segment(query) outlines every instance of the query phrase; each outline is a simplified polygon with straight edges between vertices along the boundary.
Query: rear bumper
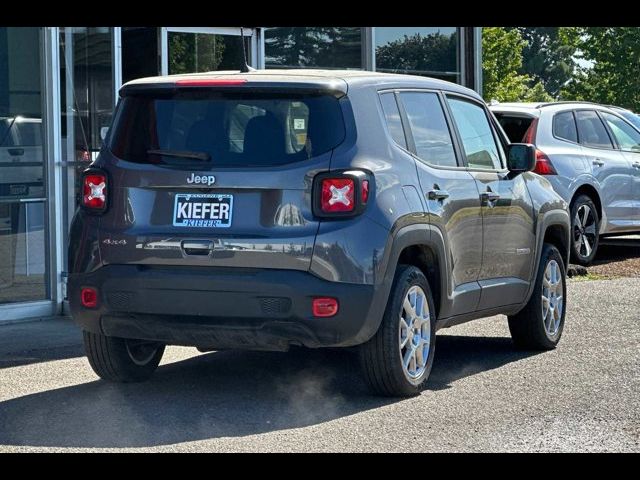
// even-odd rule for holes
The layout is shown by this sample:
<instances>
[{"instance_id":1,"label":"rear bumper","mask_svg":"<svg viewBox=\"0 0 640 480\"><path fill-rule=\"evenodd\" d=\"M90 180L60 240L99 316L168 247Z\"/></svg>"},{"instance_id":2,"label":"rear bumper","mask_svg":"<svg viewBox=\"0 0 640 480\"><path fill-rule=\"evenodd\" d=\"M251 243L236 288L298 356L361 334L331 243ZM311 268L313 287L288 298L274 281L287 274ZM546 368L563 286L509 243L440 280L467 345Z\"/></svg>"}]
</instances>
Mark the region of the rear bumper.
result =
<instances>
[{"instance_id":1,"label":"rear bumper","mask_svg":"<svg viewBox=\"0 0 640 480\"><path fill-rule=\"evenodd\" d=\"M234 348L285 350L292 344L313 347L356 345L366 340L379 323L382 312L370 312L374 291L373 285L350 284L326 281L306 272L283 270L232 269L191 267L154 267L127 265L107 265L91 273L71 274L68 281L68 296L72 317L83 329L111 336L152 340L173 344L215 349ZM319 296L329 296L339 299L339 312L333 318L316 318L312 316L312 299ZM80 291L82 287L93 287L98 290L99 300L97 308L91 309L81 306Z\"/></svg>"}]
</instances>

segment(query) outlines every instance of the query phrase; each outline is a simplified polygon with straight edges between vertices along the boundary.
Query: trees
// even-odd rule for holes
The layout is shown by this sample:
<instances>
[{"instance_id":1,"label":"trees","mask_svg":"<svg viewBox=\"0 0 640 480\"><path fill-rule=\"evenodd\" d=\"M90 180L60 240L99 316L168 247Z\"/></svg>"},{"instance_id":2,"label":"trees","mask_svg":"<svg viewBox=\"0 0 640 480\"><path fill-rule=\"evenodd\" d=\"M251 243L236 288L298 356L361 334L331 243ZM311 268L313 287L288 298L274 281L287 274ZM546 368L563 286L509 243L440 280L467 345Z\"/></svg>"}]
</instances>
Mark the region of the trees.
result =
<instances>
[{"instance_id":1,"label":"trees","mask_svg":"<svg viewBox=\"0 0 640 480\"><path fill-rule=\"evenodd\" d=\"M558 98L562 88L573 76L576 69L575 57L578 39L573 28L559 27L514 27L520 34L525 43L522 53L522 65L518 73L530 75L534 82L540 82L544 88L552 97Z\"/></svg>"},{"instance_id":2,"label":"trees","mask_svg":"<svg viewBox=\"0 0 640 480\"><path fill-rule=\"evenodd\" d=\"M640 30L636 27L508 27L508 28L483 28L483 69L484 97L488 100L495 98L500 101L542 101L555 99L570 100L582 100L617 105L640 112Z\"/></svg>"},{"instance_id":3,"label":"trees","mask_svg":"<svg viewBox=\"0 0 640 480\"><path fill-rule=\"evenodd\" d=\"M553 99L545 90L540 81L534 82L531 76L520 73L523 60L522 52L527 44L518 30L499 27L484 27L482 33L483 69L483 95L486 101L494 99L502 102L515 101L548 101Z\"/></svg>"},{"instance_id":4,"label":"trees","mask_svg":"<svg viewBox=\"0 0 640 480\"><path fill-rule=\"evenodd\" d=\"M208 71L214 70L218 69L222 61L225 50L225 44L223 38L217 35L180 33L172 33L169 37L169 71L173 74Z\"/></svg>"},{"instance_id":5,"label":"trees","mask_svg":"<svg viewBox=\"0 0 640 480\"><path fill-rule=\"evenodd\" d=\"M437 76L444 72L454 72L458 69L456 64L457 52L457 35L448 35L436 32L427 35L415 34L410 36L406 35L401 39L392 41L376 48L376 66L378 70L389 72L406 72L410 73Z\"/></svg>"},{"instance_id":6,"label":"trees","mask_svg":"<svg viewBox=\"0 0 640 480\"><path fill-rule=\"evenodd\" d=\"M294 68L315 68L361 67L361 27L276 27L265 30L266 63L272 67L276 66Z\"/></svg>"},{"instance_id":7,"label":"trees","mask_svg":"<svg viewBox=\"0 0 640 480\"><path fill-rule=\"evenodd\" d=\"M577 29L576 40L577 38L578 57L583 65L578 70L576 75L566 86L562 92L562 98L568 99L587 100L601 103L618 105L636 111L640 111L640 30L636 27L582 27Z\"/></svg>"}]
</instances>

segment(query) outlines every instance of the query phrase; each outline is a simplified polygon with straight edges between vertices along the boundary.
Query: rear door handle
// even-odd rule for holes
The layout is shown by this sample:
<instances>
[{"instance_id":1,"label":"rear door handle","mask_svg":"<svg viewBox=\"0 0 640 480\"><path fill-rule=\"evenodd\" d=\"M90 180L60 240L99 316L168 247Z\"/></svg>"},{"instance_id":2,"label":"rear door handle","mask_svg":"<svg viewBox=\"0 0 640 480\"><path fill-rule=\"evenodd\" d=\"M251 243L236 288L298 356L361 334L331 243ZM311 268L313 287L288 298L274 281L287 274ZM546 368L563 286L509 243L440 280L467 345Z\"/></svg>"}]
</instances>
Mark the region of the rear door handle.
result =
<instances>
[{"instance_id":1,"label":"rear door handle","mask_svg":"<svg viewBox=\"0 0 640 480\"><path fill-rule=\"evenodd\" d=\"M633 165L634 168L640 169L640 162L634 162Z\"/></svg>"},{"instance_id":2,"label":"rear door handle","mask_svg":"<svg viewBox=\"0 0 640 480\"><path fill-rule=\"evenodd\" d=\"M480 197L481 201L486 201L487 203L491 203L496 201L500 198L500 194L497 193L492 191L481 192Z\"/></svg>"},{"instance_id":3,"label":"rear door handle","mask_svg":"<svg viewBox=\"0 0 640 480\"><path fill-rule=\"evenodd\" d=\"M604 166L604 162L602 160L595 158L592 162L593 165L601 167L602 166Z\"/></svg>"},{"instance_id":4,"label":"rear door handle","mask_svg":"<svg viewBox=\"0 0 640 480\"><path fill-rule=\"evenodd\" d=\"M434 188L434 189L428 192L428 196L429 200L443 200L449 197L450 196L449 192L440 189Z\"/></svg>"}]
</instances>

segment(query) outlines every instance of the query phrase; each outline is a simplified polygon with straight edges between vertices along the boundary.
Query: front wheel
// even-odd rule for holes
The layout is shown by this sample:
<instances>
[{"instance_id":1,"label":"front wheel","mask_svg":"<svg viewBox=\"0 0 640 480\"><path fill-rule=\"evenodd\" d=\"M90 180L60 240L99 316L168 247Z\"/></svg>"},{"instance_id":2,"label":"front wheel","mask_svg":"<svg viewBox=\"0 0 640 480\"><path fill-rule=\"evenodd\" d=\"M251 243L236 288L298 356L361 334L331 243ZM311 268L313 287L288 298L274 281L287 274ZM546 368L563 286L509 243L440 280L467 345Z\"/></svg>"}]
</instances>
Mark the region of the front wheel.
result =
<instances>
[{"instance_id":1,"label":"front wheel","mask_svg":"<svg viewBox=\"0 0 640 480\"><path fill-rule=\"evenodd\" d=\"M374 393L385 396L404 397L418 394L424 386L432 368L435 348L435 308L428 281L420 270L414 266L401 265L396 272L388 303L380 327L374 336L359 348L360 359L366 383Z\"/></svg>"},{"instance_id":2,"label":"front wheel","mask_svg":"<svg viewBox=\"0 0 640 480\"><path fill-rule=\"evenodd\" d=\"M112 337L84 331L84 346L90 364L95 373L102 379L115 382L138 382L146 380L153 374L159 364L164 352L165 346L159 343L146 341Z\"/></svg>"},{"instance_id":3,"label":"front wheel","mask_svg":"<svg viewBox=\"0 0 640 480\"><path fill-rule=\"evenodd\" d=\"M541 350L549 350L555 348L559 341L563 330L566 311L566 273L563 260L557 248L550 244L544 244L533 292L529 302L518 314L508 317L508 323L512 338L517 347L526 349Z\"/></svg>"}]
</instances>

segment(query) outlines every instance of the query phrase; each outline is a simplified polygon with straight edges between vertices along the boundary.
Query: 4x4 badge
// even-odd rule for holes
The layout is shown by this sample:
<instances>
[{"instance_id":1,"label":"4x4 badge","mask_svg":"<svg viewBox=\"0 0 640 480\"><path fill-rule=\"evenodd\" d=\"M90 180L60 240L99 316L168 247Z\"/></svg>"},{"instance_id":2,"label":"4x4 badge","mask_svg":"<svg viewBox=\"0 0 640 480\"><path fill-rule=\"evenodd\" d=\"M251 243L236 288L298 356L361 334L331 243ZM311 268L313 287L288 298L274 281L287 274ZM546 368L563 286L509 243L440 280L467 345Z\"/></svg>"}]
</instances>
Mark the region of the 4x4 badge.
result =
<instances>
[{"instance_id":1,"label":"4x4 badge","mask_svg":"<svg viewBox=\"0 0 640 480\"><path fill-rule=\"evenodd\" d=\"M215 175L202 175L202 176L192 173L186 180L188 184L202 184L210 186L215 183Z\"/></svg>"}]
</instances>

